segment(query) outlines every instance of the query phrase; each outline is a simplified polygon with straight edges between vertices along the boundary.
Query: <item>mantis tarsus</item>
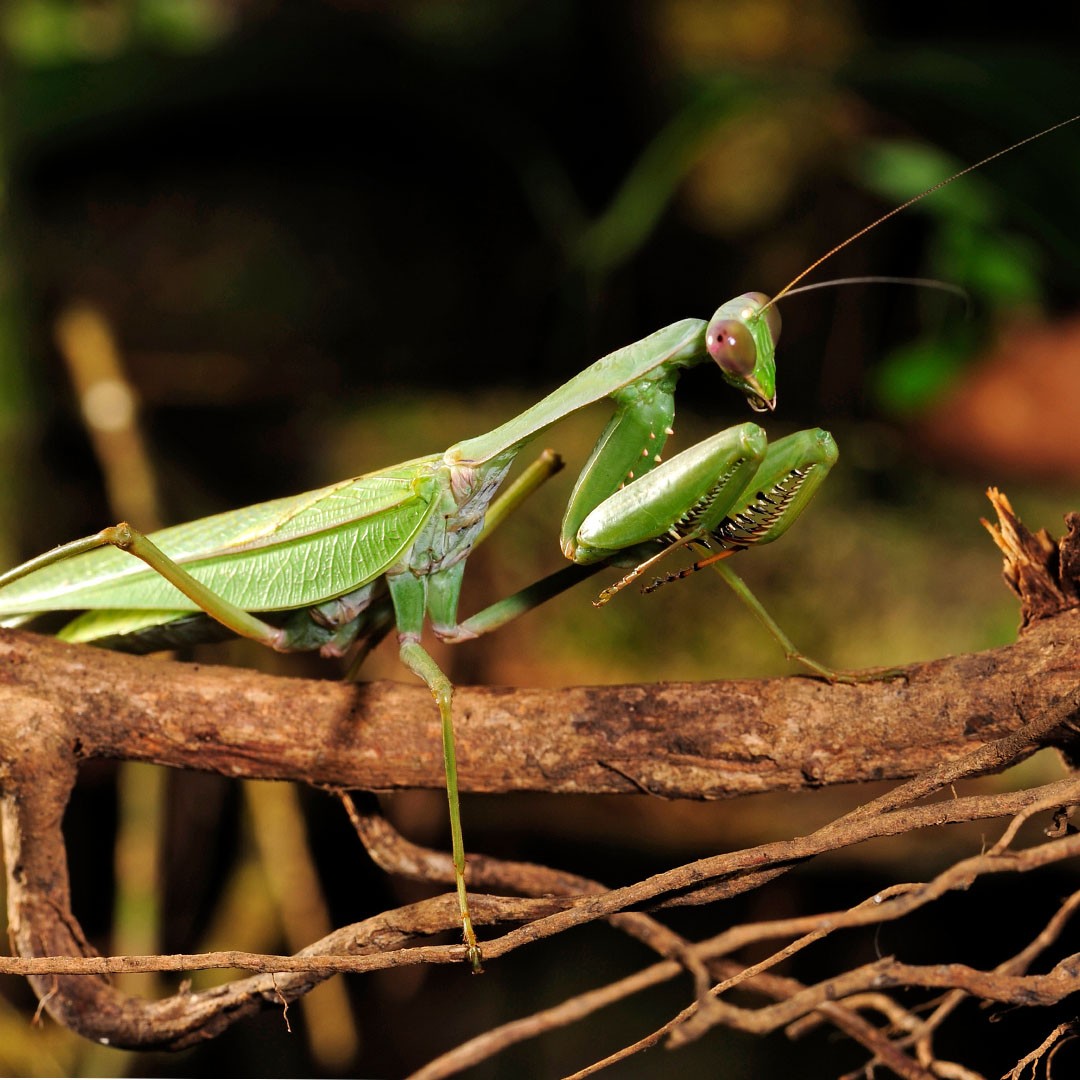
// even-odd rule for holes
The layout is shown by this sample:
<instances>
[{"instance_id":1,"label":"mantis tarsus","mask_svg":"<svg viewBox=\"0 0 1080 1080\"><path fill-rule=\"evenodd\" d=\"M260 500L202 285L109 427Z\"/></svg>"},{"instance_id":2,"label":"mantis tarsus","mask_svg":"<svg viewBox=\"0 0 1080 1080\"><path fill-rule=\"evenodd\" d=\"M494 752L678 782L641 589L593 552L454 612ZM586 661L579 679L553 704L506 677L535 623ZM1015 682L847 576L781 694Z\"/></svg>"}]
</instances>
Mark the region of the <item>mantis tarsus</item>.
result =
<instances>
[{"instance_id":1,"label":"mantis tarsus","mask_svg":"<svg viewBox=\"0 0 1080 1080\"><path fill-rule=\"evenodd\" d=\"M711 359L758 412L775 408L775 347L781 326L775 301L753 292L723 304L709 321L685 319L598 360L534 406L490 432L458 443L446 450L306 493L143 535L125 523L57 548L0 576L0 621L15 626L51 610L84 611L59 633L66 640L145 652L204 637L221 627L281 651L311 650L360 657L396 625L401 661L427 684L437 703L441 721L455 873L467 956L478 972L482 957L468 912L452 720L452 685L420 642L425 620L442 641L461 642L492 630L610 562L633 568L599 602L679 547L692 546L705 554L696 565L716 563L737 593L752 606L757 602L719 560L782 535L802 511L837 458L836 443L821 429L800 432L769 445L761 427L748 422L720 432L664 462L660 458L673 421L675 384L682 370ZM466 559L489 527L556 467L550 458L535 465L505 496L495 496L519 451L553 424L602 397L616 406L571 494L561 529L561 550L575 564L461 622L457 609ZM798 656L818 673L835 674Z\"/></svg>"}]
</instances>

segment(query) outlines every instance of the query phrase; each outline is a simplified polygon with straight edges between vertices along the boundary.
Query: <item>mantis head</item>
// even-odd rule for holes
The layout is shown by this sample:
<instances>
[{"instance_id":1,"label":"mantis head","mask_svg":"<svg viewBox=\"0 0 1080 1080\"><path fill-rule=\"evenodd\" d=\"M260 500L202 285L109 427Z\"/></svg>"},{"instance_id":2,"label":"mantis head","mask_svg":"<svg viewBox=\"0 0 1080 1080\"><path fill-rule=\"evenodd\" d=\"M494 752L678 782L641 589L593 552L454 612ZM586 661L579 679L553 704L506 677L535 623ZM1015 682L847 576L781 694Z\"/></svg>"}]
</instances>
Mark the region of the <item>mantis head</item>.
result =
<instances>
[{"instance_id":1,"label":"mantis head","mask_svg":"<svg viewBox=\"0 0 1080 1080\"><path fill-rule=\"evenodd\" d=\"M706 335L706 350L718 365L725 380L744 393L755 412L771 411L776 405L775 376L775 349L781 327L780 314L770 299L760 292L752 292L728 301L717 310L708 324Z\"/></svg>"}]
</instances>

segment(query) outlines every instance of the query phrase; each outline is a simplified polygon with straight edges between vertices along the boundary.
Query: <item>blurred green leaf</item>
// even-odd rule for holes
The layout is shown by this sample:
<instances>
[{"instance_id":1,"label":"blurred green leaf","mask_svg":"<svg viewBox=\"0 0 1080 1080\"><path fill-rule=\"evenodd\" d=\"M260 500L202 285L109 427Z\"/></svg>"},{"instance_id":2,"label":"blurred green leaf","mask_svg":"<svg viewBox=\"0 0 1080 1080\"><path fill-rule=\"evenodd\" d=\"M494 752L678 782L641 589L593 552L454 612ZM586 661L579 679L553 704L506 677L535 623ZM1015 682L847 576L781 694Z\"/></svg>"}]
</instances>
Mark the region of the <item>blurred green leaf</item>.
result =
<instances>
[{"instance_id":1,"label":"blurred green leaf","mask_svg":"<svg viewBox=\"0 0 1080 1080\"><path fill-rule=\"evenodd\" d=\"M975 174L964 175L961 183L933 188L962 168L953 158L925 145L904 141L876 142L863 156L858 169L862 180L874 192L899 205L924 191L933 190L932 196L915 204L911 209L933 219L933 232L926 246L925 273L966 289L981 310L988 310L992 318L982 323L1000 323L1006 314L1041 306L1044 295L1041 260L1034 245L1001 225L1005 212L991 185ZM960 330L943 339L941 331L893 351L877 370L873 389L878 402L892 414L908 414L924 407L951 386L982 343L977 335Z\"/></svg>"},{"instance_id":2,"label":"blurred green leaf","mask_svg":"<svg viewBox=\"0 0 1080 1080\"><path fill-rule=\"evenodd\" d=\"M965 349L939 341L922 340L894 350L881 364L875 374L874 392L881 405L894 414L912 413L922 408L952 385L965 366Z\"/></svg>"},{"instance_id":3,"label":"blurred green leaf","mask_svg":"<svg viewBox=\"0 0 1080 1080\"><path fill-rule=\"evenodd\" d=\"M1043 294L1040 261L1033 246L1015 235L994 229L984 230L966 222L954 222L942 231L935 251L933 271L946 279L959 283L993 307L1014 308L1039 304Z\"/></svg>"},{"instance_id":4,"label":"blurred green leaf","mask_svg":"<svg viewBox=\"0 0 1080 1080\"><path fill-rule=\"evenodd\" d=\"M28 64L53 64L65 62L73 57L86 54L90 45L101 45L101 36L91 35L89 42L80 41L79 25L81 21L78 10L70 3L63 0L13 0L6 8L0 20L0 30L6 47L16 59Z\"/></svg>"},{"instance_id":5,"label":"blurred green leaf","mask_svg":"<svg viewBox=\"0 0 1080 1080\"><path fill-rule=\"evenodd\" d=\"M233 16L231 6L209 0L140 0L136 7L135 22L141 36L180 52L201 51L213 45L232 28Z\"/></svg>"},{"instance_id":6,"label":"blurred green leaf","mask_svg":"<svg viewBox=\"0 0 1080 1080\"><path fill-rule=\"evenodd\" d=\"M233 17L229 6L211 0L138 0L134 3L122 2L74 3L69 0L11 0L0 17L0 37L15 59L29 66L52 66L87 60L109 60L136 44L151 43L176 52L201 51L213 45L232 27Z\"/></svg>"},{"instance_id":7,"label":"blurred green leaf","mask_svg":"<svg viewBox=\"0 0 1080 1080\"><path fill-rule=\"evenodd\" d=\"M933 187L962 170L964 164L926 144L900 140L879 140L869 142L857 165L857 172L863 184L871 191L898 205ZM961 187L951 184L935 191L933 198L926 199L918 204L920 212L945 220L987 221L995 215L994 199L988 186L972 174Z\"/></svg>"}]
</instances>

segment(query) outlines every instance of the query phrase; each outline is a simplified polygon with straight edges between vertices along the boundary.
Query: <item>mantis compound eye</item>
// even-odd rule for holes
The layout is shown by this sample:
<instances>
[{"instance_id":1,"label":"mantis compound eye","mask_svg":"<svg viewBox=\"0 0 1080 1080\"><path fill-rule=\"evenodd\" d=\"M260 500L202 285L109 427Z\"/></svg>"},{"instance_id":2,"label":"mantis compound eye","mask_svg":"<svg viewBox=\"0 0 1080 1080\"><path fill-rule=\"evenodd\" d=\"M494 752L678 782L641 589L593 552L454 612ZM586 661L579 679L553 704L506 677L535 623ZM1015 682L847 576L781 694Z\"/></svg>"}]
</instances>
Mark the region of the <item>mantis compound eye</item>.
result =
<instances>
[{"instance_id":1,"label":"mantis compound eye","mask_svg":"<svg viewBox=\"0 0 1080 1080\"><path fill-rule=\"evenodd\" d=\"M721 318L712 320L706 331L706 349L721 369L728 374L744 378L752 374L756 365L757 357L757 348L747 324L735 319Z\"/></svg>"}]
</instances>

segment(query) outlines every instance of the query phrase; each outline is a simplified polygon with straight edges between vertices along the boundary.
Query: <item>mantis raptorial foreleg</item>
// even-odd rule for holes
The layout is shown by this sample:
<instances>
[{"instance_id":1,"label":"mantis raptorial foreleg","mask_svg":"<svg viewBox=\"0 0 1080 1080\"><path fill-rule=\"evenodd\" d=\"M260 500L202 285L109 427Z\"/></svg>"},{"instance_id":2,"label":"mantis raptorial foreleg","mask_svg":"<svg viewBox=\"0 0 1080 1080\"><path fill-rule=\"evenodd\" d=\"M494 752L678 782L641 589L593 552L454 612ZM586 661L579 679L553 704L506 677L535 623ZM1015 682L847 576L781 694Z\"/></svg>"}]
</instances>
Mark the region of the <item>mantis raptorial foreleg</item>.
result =
<instances>
[{"instance_id":1,"label":"mantis raptorial foreleg","mask_svg":"<svg viewBox=\"0 0 1080 1080\"><path fill-rule=\"evenodd\" d=\"M676 517L667 535L668 546L637 564L620 580L602 591L595 603L600 606L668 554L682 547L698 548L701 558L688 569L672 573L643 588L648 593L664 582L710 565L780 644L787 658L832 681L855 681L866 676L837 671L809 657L797 649L726 560L739 552L775 541L789 529L813 497L837 459L837 448L830 434L819 429L799 432L766 446L763 435L755 425L745 425L710 439L671 459L641 482L640 491L625 488L600 505L584 524L581 531L591 538L616 536L612 523L635 514L636 506L644 494L653 492ZM667 474L689 473L701 468L710 443L725 445L723 482L689 507L664 495L672 485ZM873 678L893 674L891 670L869 674Z\"/></svg>"},{"instance_id":2,"label":"mantis raptorial foreleg","mask_svg":"<svg viewBox=\"0 0 1080 1080\"><path fill-rule=\"evenodd\" d=\"M787 658L832 681L856 681L861 675L832 669L800 652L726 561L738 553L779 539L794 523L834 465L838 453L831 436L819 429L800 432L767 446L763 431L754 424L743 424L719 434L668 460L634 485L621 488L600 504L580 526L572 548L582 563L564 569L487 608L453 628L437 629L440 637L454 643L494 630L600 569L612 565L626 565L627 556L634 556L630 570L621 580L602 590L594 604L601 606L632 581L681 548L697 549L702 556L696 563L642 588L644 593L702 567L711 565L778 642ZM889 669L866 676L878 679L894 673Z\"/></svg>"}]
</instances>

